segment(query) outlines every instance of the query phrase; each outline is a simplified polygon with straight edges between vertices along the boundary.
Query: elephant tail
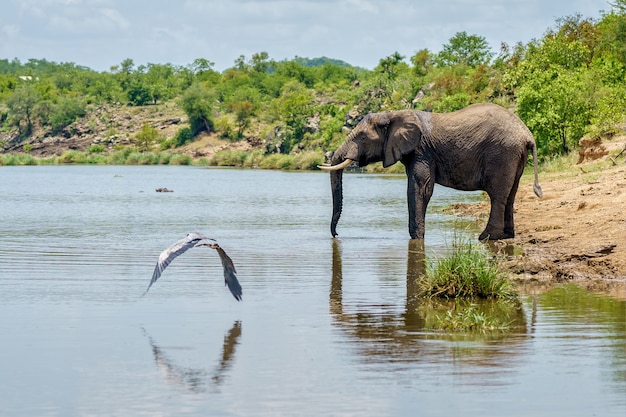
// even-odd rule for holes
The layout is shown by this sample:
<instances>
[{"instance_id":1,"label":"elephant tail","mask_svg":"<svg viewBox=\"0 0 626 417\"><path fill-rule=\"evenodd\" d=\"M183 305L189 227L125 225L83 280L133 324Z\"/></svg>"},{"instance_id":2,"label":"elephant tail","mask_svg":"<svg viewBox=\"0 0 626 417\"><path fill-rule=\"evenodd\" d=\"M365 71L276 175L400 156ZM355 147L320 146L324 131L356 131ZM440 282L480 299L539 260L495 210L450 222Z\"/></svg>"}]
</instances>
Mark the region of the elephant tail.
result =
<instances>
[{"instance_id":1,"label":"elephant tail","mask_svg":"<svg viewBox=\"0 0 626 417\"><path fill-rule=\"evenodd\" d=\"M532 150L533 161L534 171L534 181L533 188L534 192L539 198L543 198L543 192L538 180L538 164L537 149L536 144L533 139L529 145Z\"/></svg>"}]
</instances>

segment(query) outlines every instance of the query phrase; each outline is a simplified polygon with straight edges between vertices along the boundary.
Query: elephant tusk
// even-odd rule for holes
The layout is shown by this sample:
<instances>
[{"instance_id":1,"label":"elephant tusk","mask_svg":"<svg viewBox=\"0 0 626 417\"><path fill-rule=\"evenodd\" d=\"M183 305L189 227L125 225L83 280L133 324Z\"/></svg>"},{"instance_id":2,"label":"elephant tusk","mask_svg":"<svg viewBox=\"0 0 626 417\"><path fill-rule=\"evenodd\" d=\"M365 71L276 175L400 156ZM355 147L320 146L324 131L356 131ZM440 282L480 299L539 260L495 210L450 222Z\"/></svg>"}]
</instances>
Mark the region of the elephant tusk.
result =
<instances>
[{"instance_id":1,"label":"elephant tusk","mask_svg":"<svg viewBox=\"0 0 626 417\"><path fill-rule=\"evenodd\" d=\"M354 161L350 159L345 159L342 163L335 165L318 165L318 168L323 170L330 171L335 171L342 170L347 167L354 162Z\"/></svg>"}]
</instances>

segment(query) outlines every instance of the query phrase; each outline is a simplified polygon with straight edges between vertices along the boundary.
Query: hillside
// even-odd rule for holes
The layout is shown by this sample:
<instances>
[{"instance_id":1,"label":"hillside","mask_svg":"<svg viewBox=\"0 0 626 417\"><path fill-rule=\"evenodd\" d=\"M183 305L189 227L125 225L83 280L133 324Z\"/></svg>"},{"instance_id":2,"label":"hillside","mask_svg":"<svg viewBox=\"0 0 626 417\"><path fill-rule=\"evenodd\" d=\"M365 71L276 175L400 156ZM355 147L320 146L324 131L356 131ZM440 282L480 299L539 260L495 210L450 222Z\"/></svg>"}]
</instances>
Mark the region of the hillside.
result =
<instances>
[{"instance_id":1,"label":"hillside","mask_svg":"<svg viewBox=\"0 0 626 417\"><path fill-rule=\"evenodd\" d=\"M159 137L171 139L181 127L187 126L187 117L180 107L173 103L159 105L134 107L121 105L115 106L105 105L97 106L84 117L72 123L59 132L53 132L49 129L36 129L27 140L11 142L9 134L0 134L0 142L7 142L6 152L22 152L26 151L34 157L47 158L58 156L69 150L88 152L92 145L101 145L105 147L104 154L120 148L135 145L135 137L145 123L157 129ZM191 143L177 149L172 152L186 154L193 158L208 157L223 149L234 149L251 150L259 147L260 143L256 141L254 146L248 141L229 142L218 138L215 134L211 135L203 134ZM155 142L151 150L158 151L159 147Z\"/></svg>"}]
</instances>

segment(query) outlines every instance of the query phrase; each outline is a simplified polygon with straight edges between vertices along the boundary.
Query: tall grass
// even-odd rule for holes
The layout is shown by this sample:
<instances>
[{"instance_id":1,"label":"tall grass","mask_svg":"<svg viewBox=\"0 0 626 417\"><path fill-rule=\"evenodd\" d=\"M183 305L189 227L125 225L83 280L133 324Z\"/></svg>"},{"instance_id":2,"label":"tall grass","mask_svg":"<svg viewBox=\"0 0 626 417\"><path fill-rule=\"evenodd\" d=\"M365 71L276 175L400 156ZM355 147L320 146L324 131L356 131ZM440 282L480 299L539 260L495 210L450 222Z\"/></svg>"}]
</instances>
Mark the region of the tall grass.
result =
<instances>
[{"instance_id":1,"label":"tall grass","mask_svg":"<svg viewBox=\"0 0 626 417\"><path fill-rule=\"evenodd\" d=\"M295 155L281 154L277 154L263 155L261 151L255 151L249 152L241 150L224 150L216 153L208 162L209 165L268 169L291 170L309 170L314 169L323 162L324 158L321 151L306 151Z\"/></svg>"},{"instance_id":2,"label":"tall grass","mask_svg":"<svg viewBox=\"0 0 626 417\"><path fill-rule=\"evenodd\" d=\"M33 155L28 154L24 154L20 153L21 154L4 154L0 155L0 166L16 166L33 165L37 165L37 159L32 156Z\"/></svg>"},{"instance_id":3,"label":"tall grass","mask_svg":"<svg viewBox=\"0 0 626 417\"><path fill-rule=\"evenodd\" d=\"M497 260L493 259L481 243L477 243L455 237L452 245L452 249L448 256L428 263L425 274L418 279L418 286L420 294L427 297L454 298L503 298L515 296L515 290L505 274L499 270Z\"/></svg>"}]
</instances>

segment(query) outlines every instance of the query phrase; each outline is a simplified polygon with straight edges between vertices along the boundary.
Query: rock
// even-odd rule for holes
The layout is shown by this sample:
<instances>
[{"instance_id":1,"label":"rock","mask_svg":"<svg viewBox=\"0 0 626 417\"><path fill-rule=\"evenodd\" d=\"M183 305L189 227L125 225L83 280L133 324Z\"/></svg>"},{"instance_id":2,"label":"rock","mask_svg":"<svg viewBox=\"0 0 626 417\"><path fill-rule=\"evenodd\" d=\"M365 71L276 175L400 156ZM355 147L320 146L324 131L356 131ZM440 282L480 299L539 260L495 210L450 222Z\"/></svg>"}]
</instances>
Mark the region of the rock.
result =
<instances>
[{"instance_id":1,"label":"rock","mask_svg":"<svg viewBox=\"0 0 626 417\"><path fill-rule=\"evenodd\" d=\"M314 115L316 116L309 117L306 124L303 129L305 133L309 133L313 134L319 131L320 127L320 122L321 120L319 114Z\"/></svg>"}]
</instances>

